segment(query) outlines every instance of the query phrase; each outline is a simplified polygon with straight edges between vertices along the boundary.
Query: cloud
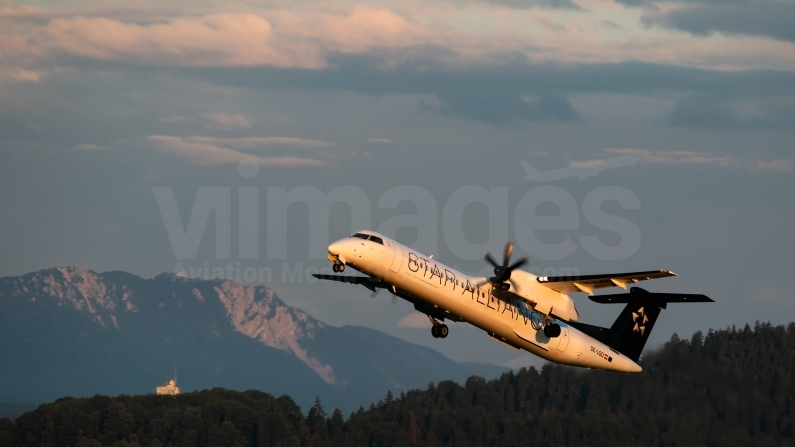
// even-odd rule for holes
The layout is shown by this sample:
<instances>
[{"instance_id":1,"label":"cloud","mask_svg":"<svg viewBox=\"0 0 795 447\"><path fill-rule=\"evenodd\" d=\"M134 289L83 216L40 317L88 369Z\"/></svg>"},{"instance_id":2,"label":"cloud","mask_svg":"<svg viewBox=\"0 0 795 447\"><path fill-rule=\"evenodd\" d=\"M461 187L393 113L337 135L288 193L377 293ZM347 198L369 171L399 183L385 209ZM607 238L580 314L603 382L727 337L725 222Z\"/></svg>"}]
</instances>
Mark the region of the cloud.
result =
<instances>
[{"instance_id":1,"label":"cloud","mask_svg":"<svg viewBox=\"0 0 795 447\"><path fill-rule=\"evenodd\" d=\"M415 328L426 329L430 326L430 322L426 315L419 313L412 313L405 316L398 321L397 326L407 328Z\"/></svg>"},{"instance_id":2,"label":"cloud","mask_svg":"<svg viewBox=\"0 0 795 447\"><path fill-rule=\"evenodd\" d=\"M540 121L579 122L583 119L566 98L558 94L541 94L533 96L495 92L488 89L455 92L443 91L437 94L444 104L439 106L424 104L424 108L441 114L461 117L493 124L505 124L515 121L535 122Z\"/></svg>"},{"instance_id":3,"label":"cloud","mask_svg":"<svg viewBox=\"0 0 795 447\"><path fill-rule=\"evenodd\" d=\"M435 49L442 56L434 62L452 67L498 65L524 60L537 64L555 61L562 64L635 61L728 69L755 67L795 69L795 48L763 38L748 38L775 28L787 40L792 32L786 21L788 11L773 11L756 25L731 31L733 24L716 27L730 31L729 38L711 39L689 33L658 32L647 25L658 22L668 28L677 26L676 8L666 4L657 11L617 8L610 1L589 1L587 14L572 0L475 0L466 2L392 3L387 7L322 3L311 8L289 7L280 3L252 7L247 4L232 8L235 13L216 13L224 7L202 4L182 7L133 6L125 9L102 8L89 3L73 13L37 10L24 13L0 13L0 58L13 54L33 60L89 60L141 66L215 67L263 67L320 69L333 67L332 59L339 55L369 55L379 59L381 70L407 62L425 65L424 56ZM785 3L766 0L763 5Z\"/></svg>"},{"instance_id":4,"label":"cloud","mask_svg":"<svg viewBox=\"0 0 795 447\"><path fill-rule=\"evenodd\" d=\"M244 129L251 128L251 124L247 118L240 114L234 114L219 112L214 113L210 113L202 115L205 120L204 127L214 129L229 131L237 129Z\"/></svg>"},{"instance_id":5,"label":"cloud","mask_svg":"<svg viewBox=\"0 0 795 447\"><path fill-rule=\"evenodd\" d=\"M428 94L436 96L449 108L459 104L466 109L488 104L496 107L523 110L529 107L560 109L566 95L574 93L596 93L649 94L679 92L697 92L715 97L753 96L757 98L780 97L795 97L792 87L795 82L795 71L751 70L732 72L636 62L562 65L553 63L543 64L518 63L497 67L477 67L466 70L451 69L439 66L426 66L422 71L406 65L387 72L370 68L375 60L365 57L337 62L335 68L320 71L295 69L285 70L266 68L214 69L203 70L195 74L202 79L219 85L272 89L347 90L373 95L388 94Z\"/></svg>"},{"instance_id":6,"label":"cloud","mask_svg":"<svg viewBox=\"0 0 795 447\"><path fill-rule=\"evenodd\" d=\"M292 137L252 137L230 138L217 138L197 136L193 136L186 139L188 141L194 143L215 145L237 149L247 149L252 150L263 149L267 147L288 147L314 149L326 148L334 145L334 143L320 140L305 139Z\"/></svg>"},{"instance_id":7,"label":"cloud","mask_svg":"<svg viewBox=\"0 0 795 447\"><path fill-rule=\"evenodd\" d=\"M726 92L722 97L714 93L708 95L702 94L691 94L680 100L666 116L667 123L673 126L701 129L724 129L747 130L774 129L789 130L795 123L795 99L791 95L783 95L776 97L754 99L750 98L742 98L748 94Z\"/></svg>"},{"instance_id":8,"label":"cloud","mask_svg":"<svg viewBox=\"0 0 795 447\"><path fill-rule=\"evenodd\" d=\"M771 161L764 161L756 159L741 160L729 155L717 155L710 152L698 152L682 150L670 151L652 151L647 149L627 148L611 148L604 151L610 154L619 155L629 155L637 157L641 161L645 163L679 165L685 164L696 165L704 165L720 167L737 167L762 171L790 171L795 165L795 161L786 159L779 159Z\"/></svg>"},{"instance_id":9,"label":"cloud","mask_svg":"<svg viewBox=\"0 0 795 447\"><path fill-rule=\"evenodd\" d=\"M645 24L655 24L688 32L695 35L706 36L712 33L722 33L728 35L762 36L784 41L795 42L795 27L792 22L795 15L795 1L757 0L756 1L720 2L695 2L645 13L642 19Z\"/></svg>"},{"instance_id":10,"label":"cloud","mask_svg":"<svg viewBox=\"0 0 795 447\"><path fill-rule=\"evenodd\" d=\"M255 13L218 14L161 10L156 20L143 21L142 14L127 13L104 17L102 11L78 15L38 13L37 19L4 35L7 19L0 24L0 41L14 37L11 53L52 59L60 63L85 64L125 71L124 64L149 67L135 69L157 72L160 66L178 66L178 74L232 86L316 90L342 89L370 94L399 93L432 95L437 99L420 104L425 111L498 125L528 122L579 122L584 119L570 101L572 94L588 92L643 94L689 94L667 115L667 124L692 128L785 129L795 124L795 109L765 110L757 118L737 116L730 102L740 98L794 97L795 45L759 38L704 38L640 26L641 11L596 1L592 13L538 9L510 11L487 2L444 2L429 10L396 5L392 9L357 6L307 10L257 9ZM250 117L231 113L218 113L198 118L208 128L226 130L251 128L255 124ZM482 27L461 28L451 19L469 13L473 8L484 13ZM528 26L512 27L509 19L497 30L488 24L508 14ZM196 119L172 114L159 119L166 124ZM660 15L679 6L666 3ZM621 30L604 28L607 19ZM701 66L719 69L691 68Z\"/></svg>"},{"instance_id":11,"label":"cloud","mask_svg":"<svg viewBox=\"0 0 795 447\"><path fill-rule=\"evenodd\" d=\"M53 14L46 26L30 26L28 39L36 45L25 45L25 35L19 36L14 47L17 54L32 54L35 49L40 55L48 53L64 54L92 60L111 61L144 66L181 66L200 67L223 66L270 66L283 68L294 67L317 69L327 66L326 55L333 53L360 53L380 49L403 48L432 42L430 33L408 22L404 17L387 9L356 5L346 12L314 12L308 9L297 13L286 10L261 10L256 13L190 14L150 23L137 23L114 18L82 14L73 16ZM0 34L0 42L10 41L12 35ZM43 13L39 21L48 17Z\"/></svg>"},{"instance_id":12,"label":"cloud","mask_svg":"<svg viewBox=\"0 0 795 447\"><path fill-rule=\"evenodd\" d=\"M24 82L38 83L46 76L46 72L20 69L10 71L9 77L17 81Z\"/></svg>"},{"instance_id":13,"label":"cloud","mask_svg":"<svg viewBox=\"0 0 795 447\"><path fill-rule=\"evenodd\" d=\"M716 98L704 95L690 95L677 103L671 112L667 114L668 123L675 126L694 128L727 128L738 127L740 122L736 113L723 101L717 100Z\"/></svg>"},{"instance_id":14,"label":"cloud","mask_svg":"<svg viewBox=\"0 0 795 447\"><path fill-rule=\"evenodd\" d=\"M316 159L291 156L261 156L239 151L234 149L206 142L195 141L172 136L153 135L148 138L155 148L165 153L177 155L187 159L191 163L202 166L238 163L245 159L252 159L261 165L281 167L306 167L327 165L325 161Z\"/></svg>"},{"instance_id":15,"label":"cloud","mask_svg":"<svg viewBox=\"0 0 795 447\"><path fill-rule=\"evenodd\" d=\"M652 151L645 149L623 148L625 149L605 149L607 153L619 155L630 155L638 157L643 162L661 164L705 164L725 167L730 166L736 166L737 162L729 155L714 155L708 152L702 153L681 150L677 151Z\"/></svg>"},{"instance_id":16,"label":"cloud","mask_svg":"<svg viewBox=\"0 0 795 447\"><path fill-rule=\"evenodd\" d=\"M203 70L195 75L214 84L267 89L302 89L311 91L346 90L370 95L397 94L433 95L438 101L423 100L422 108L427 111L500 125L518 121L535 122L542 121L577 122L583 119L568 99L569 95L585 93L615 93L637 95L653 95L679 93L683 98L667 118L667 123L676 126L711 128L736 126L739 131L760 128L791 128L795 123L795 98L795 71L751 70L733 72L634 62L615 64L582 64L572 65L519 63L500 67L479 67L466 70L457 70L431 66L418 70L408 65L385 71L370 68L373 59L361 57L338 61L332 70L282 70L267 68L215 69ZM747 105L763 109L759 114L734 120L732 108L725 108L733 101L744 101Z\"/></svg>"},{"instance_id":17,"label":"cloud","mask_svg":"<svg viewBox=\"0 0 795 447\"><path fill-rule=\"evenodd\" d=\"M795 165L795 161L791 160L783 159L779 159L771 161L764 161L755 159L751 160L752 166L756 168L763 171L788 171L792 170Z\"/></svg>"},{"instance_id":18,"label":"cloud","mask_svg":"<svg viewBox=\"0 0 795 447\"><path fill-rule=\"evenodd\" d=\"M104 148L98 145L94 144L81 144L74 147L77 149L91 151L104 150Z\"/></svg>"},{"instance_id":19,"label":"cloud","mask_svg":"<svg viewBox=\"0 0 795 447\"><path fill-rule=\"evenodd\" d=\"M475 0L475 3L486 3L496 5L505 6L518 9L543 8L552 9L581 9L579 5L570 0Z\"/></svg>"},{"instance_id":20,"label":"cloud","mask_svg":"<svg viewBox=\"0 0 795 447\"><path fill-rule=\"evenodd\" d=\"M145 65L224 66L269 65L280 67L295 67L318 68L324 64L317 49L295 48L293 52L287 43L280 48L275 45L276 36L270 21L253 14L213 14L199 17L176 18L167 22L142 25L102 17L90 18L80 16L53 19L40 34L44 45L51 50L90 59L106 60Z\"/></svg>"}]
</instances>

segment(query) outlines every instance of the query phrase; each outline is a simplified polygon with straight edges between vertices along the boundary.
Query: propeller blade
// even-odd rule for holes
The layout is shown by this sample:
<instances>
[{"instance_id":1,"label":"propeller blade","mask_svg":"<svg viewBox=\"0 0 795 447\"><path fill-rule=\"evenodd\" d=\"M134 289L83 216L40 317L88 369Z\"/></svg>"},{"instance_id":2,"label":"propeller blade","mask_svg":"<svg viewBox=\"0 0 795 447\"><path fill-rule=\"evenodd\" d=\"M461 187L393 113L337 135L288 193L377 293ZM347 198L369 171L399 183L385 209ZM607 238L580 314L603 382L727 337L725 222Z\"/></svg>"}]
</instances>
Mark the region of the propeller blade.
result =
<instances>
[{"instance_id":1,"label":"propeller blade","mask_svg":"<svg viewBox=\"0 0 795 447\"><path fill-rule=\"evenodd\" d=\"M490 263L493 267L499 267L499 263L498 265L495 260L489 255L491 254L487 252L485 256L485 260Z\"/></svg>"},{"instance_id":2,"label":"propeller blade","mask_svg":"<svg viewBox=\"0 0 795 447\"><path fill-rule=\"evenodd\" d=\"M512 241L510 241L506 243L506 245L504 255L503 264L501 265L506 266L507 266L510 260L511 255L513 251L514 245Z\"/></svg>"},{"instance_id":3,"label":"propeller blade","mask_svg":"<svg viewBox=\"0 0 795 447\"><path fill-rule=\"evenodd\" d=\"M516 262L512 265L507 268L512 271L513 270L524 265L528 263L528 258L522 258Z\"/></svg>"},{"instance_id":4,"label":"propeller blade","mask_svg":"<svg viewBox=\"0 0 795 447\"><path fill-rule=\"evenodd\" d=\"M391 301L391 305L394 305L396 303L397 297L398 296L393 295Z\"/></svg>"},{"instance_id":5,"label":"propeller blade","mask_svg":"<svg viewBox=\"0 0 795 447\"><path fill-rule=\"evenodd\" d=\"M377 296L380 291L380 289L375 289L370 295L370 299L374 299Z\"/></svg>"}]
</instances>

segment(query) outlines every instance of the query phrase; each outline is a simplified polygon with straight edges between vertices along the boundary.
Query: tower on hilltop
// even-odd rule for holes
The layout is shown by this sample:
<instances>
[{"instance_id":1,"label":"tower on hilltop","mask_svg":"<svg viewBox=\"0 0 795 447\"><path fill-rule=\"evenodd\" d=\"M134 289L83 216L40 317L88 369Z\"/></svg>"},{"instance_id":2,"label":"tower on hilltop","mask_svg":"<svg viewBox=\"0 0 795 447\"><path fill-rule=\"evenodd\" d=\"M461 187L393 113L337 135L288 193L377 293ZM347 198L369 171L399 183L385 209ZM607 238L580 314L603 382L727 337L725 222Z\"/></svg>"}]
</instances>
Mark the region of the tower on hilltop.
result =
<instances>
[{"instance_id":1,"label":"tower on hilltop","mask_svg":"<svg viewBox=\"0 0 795 447\"><path fill-rule=\"evenodd\" d=\"M156 395L178 395L180 391L175 379L171 379L163 386L156 387Z\"/></svg>"}]
</instances>

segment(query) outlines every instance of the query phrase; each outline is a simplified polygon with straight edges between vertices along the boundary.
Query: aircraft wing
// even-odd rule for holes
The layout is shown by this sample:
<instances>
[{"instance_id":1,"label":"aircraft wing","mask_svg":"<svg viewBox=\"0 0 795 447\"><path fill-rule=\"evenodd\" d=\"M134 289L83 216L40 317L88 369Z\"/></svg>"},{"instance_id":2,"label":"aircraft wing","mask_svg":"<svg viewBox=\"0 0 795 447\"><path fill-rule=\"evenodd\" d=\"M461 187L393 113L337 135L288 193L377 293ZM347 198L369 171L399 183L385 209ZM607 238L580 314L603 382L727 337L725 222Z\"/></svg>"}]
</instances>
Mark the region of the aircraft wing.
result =
<instances>
[{"instance_id":1,"label":"aircraft wing","mask_svg":"<svg viewBox=\"0 0 795 447\"><path fill-rule=\"evenodd\" d=\"M385 282L368 276L349 276L339 275L317 274L313 274L313 276L319 279L324 280L338 281L339 282L362 285L374 292L378 288L390 288L391 284Z\"/></svg>"},{"instance_id":2,"label":"aircraft wing","mask_svg":"<svg viewBox=\"0 0 795 447\"><path fill-rule=\"evenodd\" d=\"M656 270L639 272L595 275L590 275L571 277L538 277L537 281L546 287L561 293L583 292L592 295L594 290L611 287L619 287L623 289L627 289L627 285L631 285L640 281L673 276L677 275L667 270Z\"/></svg>"}]
</instances>

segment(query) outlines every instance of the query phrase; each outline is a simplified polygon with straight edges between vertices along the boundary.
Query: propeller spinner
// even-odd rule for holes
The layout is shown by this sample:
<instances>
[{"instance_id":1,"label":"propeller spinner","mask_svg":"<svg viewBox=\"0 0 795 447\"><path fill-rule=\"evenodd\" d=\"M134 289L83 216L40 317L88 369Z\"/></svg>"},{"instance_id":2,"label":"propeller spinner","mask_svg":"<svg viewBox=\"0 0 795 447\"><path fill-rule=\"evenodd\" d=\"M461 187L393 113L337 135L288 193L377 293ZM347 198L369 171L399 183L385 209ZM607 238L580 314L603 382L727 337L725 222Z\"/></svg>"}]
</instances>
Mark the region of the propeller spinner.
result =
<instances>
[{"instance_id":1,"label":"propeller spinner","mask_svg":"<svg viewBox=\"0 0 795 447\"><path fill-rule=\"evenodd\" d=\"M494 268L494 276L489 278L488 281L502 290L508 290L511 284L515 285L511 279L511 274L513 270L522 266L528 263L528 258L521 258L513 264L509 264L514 245L512 241L509 241L506 245L502 265L498 264L491 256L489 253L486 253L485 260L491 264Z\"/></svg>"}]
</instances>

